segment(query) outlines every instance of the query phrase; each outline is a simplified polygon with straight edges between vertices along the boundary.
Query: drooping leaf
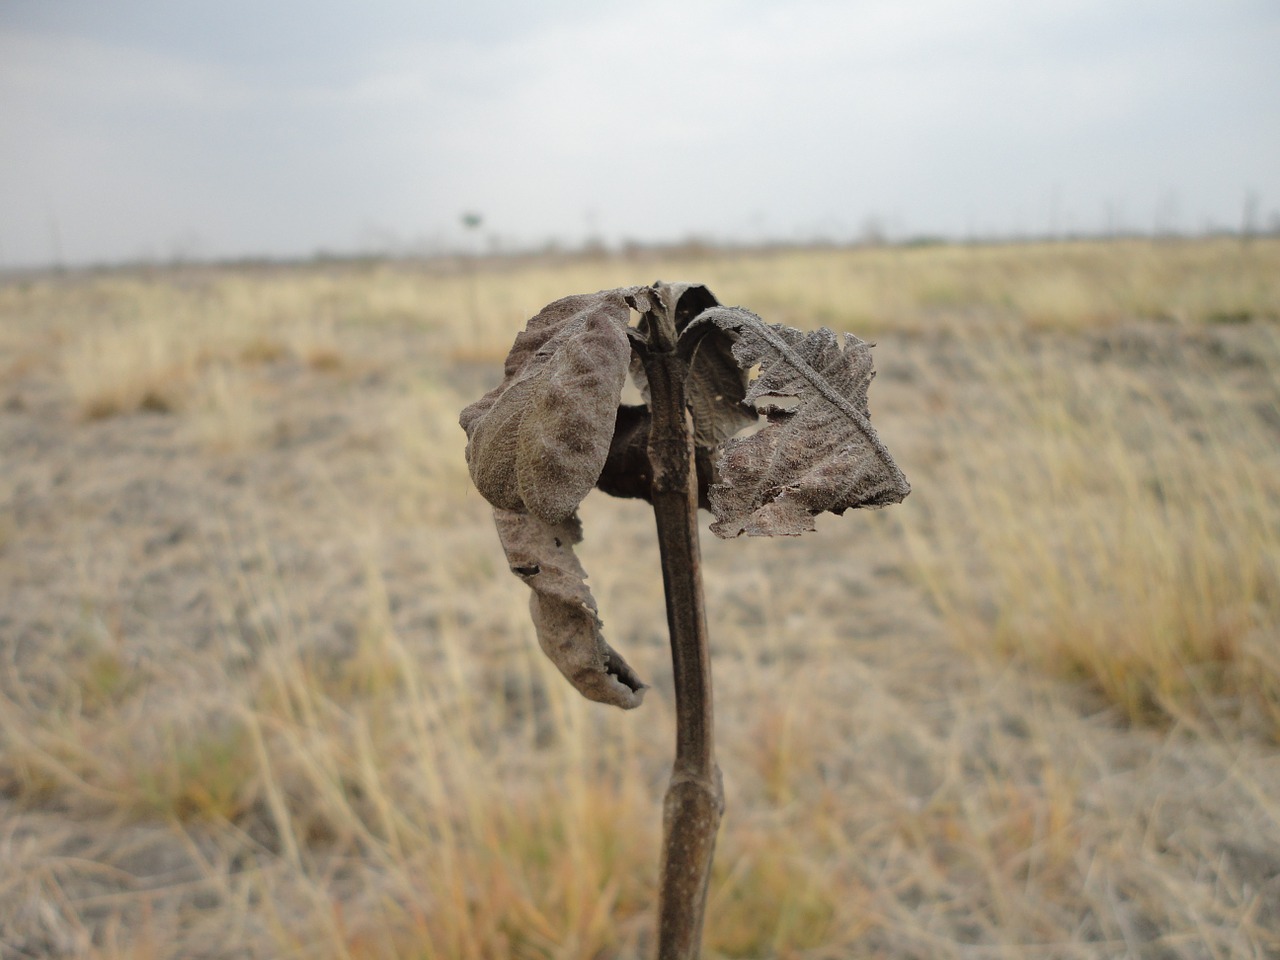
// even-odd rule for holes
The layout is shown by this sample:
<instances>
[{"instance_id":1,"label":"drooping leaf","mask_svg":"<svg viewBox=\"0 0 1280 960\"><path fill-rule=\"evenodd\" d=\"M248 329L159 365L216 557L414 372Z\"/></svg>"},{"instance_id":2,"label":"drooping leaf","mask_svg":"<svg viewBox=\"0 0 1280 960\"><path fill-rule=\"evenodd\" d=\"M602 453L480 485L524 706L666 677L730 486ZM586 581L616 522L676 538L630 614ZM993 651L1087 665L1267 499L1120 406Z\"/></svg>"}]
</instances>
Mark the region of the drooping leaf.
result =
<instances>
[{"instance_id":1,"label":"drooping leaf","mask_svg":"<svg viewBox=\"0 0 1280 960\"><path fill-rule=\"evenodd\" d=\"M710 529L718 536L729 539L742 533L755 536L795 535L814 529L815 514L900 502L911 487L870 424L867 391L873 372L869 344L848 333L840 337L826 327L808 334L782 325L767 325L751 312L737 308L715 308L705 311L683 336L692 342L709 335L711 327L737 338L732 354L743 371L759 363L760 373L747 389L744 401L766 416L768 423L753 435L725 440L718 465L719 481L710 491L711 508L717 519Z\"/></svg>"},{"instance_id":2,"label":"drooping leaf","mask_svg":"<svg viewBox=\"0 0 1280 960\"><path fill-rule=\"evenodd\" d=\"M510 567L533 591L529 606L541 649L571 683L588 699L630 710L640 704L647 688L623 658L604 639L595 601L585 583L586 574L571 547L582 540L581 526L575 513L553 525L527 513L495 508L495 521Z\"/></svg>"},{"instance_id":3,"label":"drooping leaf","mask_svg":"<svg viewBox=\"0 0 1280 960\"><path fill-rule=\"evenodd\" d=\"M490 503L504 510L526 510L552 525L569 517L598 480L607 456L631 354L627 330L629 314L627 299L631 287L556 300L531 319L516 339L506 361L504 382L461 412L460 423L468 434L467 459L474 484Z\"/></svg>"},{"instance_id":4,"label":"drooping leaf","mask_svg":"<svg viewBox=\"0 0 1280 960\"><path fill-rule=\"evenodd\" d=\"M468 434L467 458L474 485L494 507L495 522L511 569L532 588L531 612L541 648L572 684L587 698L629 709L640 704L645 686L629 666L603 639L595 602L585 584L585 574L571 547L582 539L575 508L597 482L608 457L630 357L628 297L631 287L557 300L538 313L516 339L506 361L502 384L462 411L460 422Z\"/></svg>"}]
</instances>

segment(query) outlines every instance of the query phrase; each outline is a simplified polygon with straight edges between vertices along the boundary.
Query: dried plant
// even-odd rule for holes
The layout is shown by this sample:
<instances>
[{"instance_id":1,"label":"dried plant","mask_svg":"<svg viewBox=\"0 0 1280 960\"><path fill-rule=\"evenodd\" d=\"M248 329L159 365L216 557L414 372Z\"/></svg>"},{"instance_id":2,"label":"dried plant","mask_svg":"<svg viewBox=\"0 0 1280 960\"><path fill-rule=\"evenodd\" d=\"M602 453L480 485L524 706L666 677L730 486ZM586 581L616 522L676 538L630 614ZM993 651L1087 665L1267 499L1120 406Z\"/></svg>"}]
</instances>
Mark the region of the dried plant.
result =
<instances>
[{"instance_id":1,"label":"dried plant","mask_svg":"<svg viewBox=\"0 0 1280 960\"><path fill-rule=\"evenodd\" d=\"M532 588L531 613L541 648L570 682L589 699L629 709L640 705L647 686L604 639L596 605L572 548L582 537L576 509L591 489L647 500L655 511L672 648L677 715L676 758L665 801L658 945L660 958L692 958L699 952L708 881L724 797L714 751L710 669L696 521L700 504L714 513L713 533L722 537L797 535L813 528L815 514L900 502L910 485L870 425L866 393L873 374L869 345L852 335L768 325L746 309L722 307L703 285L658 283L559 299L530 320L507 356L503 383L461 413L472 480L491 505L510 569ZM638 407L619 404L629 374L646 400ZM753 434L736 436L764 416L765 424Z\"/></svg>"}]
</instances>

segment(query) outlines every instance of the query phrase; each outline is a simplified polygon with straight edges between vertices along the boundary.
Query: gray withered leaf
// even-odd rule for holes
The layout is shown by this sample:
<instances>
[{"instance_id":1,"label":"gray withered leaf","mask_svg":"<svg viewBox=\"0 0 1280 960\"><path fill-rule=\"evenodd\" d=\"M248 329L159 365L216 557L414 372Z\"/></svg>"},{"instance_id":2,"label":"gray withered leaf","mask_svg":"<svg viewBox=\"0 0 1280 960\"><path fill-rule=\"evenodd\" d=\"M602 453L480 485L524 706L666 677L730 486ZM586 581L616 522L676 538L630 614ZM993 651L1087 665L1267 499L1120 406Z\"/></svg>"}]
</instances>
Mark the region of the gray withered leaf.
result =
<instances>
[{"instance_id":1,"label":"gray withered leaf","mask_svg":"<svg viewBox=\"0 0 1280 960\"><path fill-rule=\"evenodd\" d=\"M758 420L757 414L745 404L748 386L747 370L740 367L733 354L734 341L723 331L716 327L693 344L689 359L690 370L686 385L686 399L693 418L695 445L700 448L713 448Z\"/></svg>"},{"instance_id":2,"label":"gray withered leaf","mask_svg":"<svg viewBox=\"0 0 1280 960\"><path fill-rule=\"evenodd\" d=\"M528 322L526 330L518 335L507 358L502 384L461 412L460 421L468 436L466 454L472 479L480 493L496 508L526 510L552 525L569 517L598 480L607 456L631 354L627 331L629 288L565 298L548 305Z\"/></svg>"},{"instance_id":3,"label":"gray withered leaf","mask_svg":"<svg viewBox=\"0 0 1280 960\"><path fill-rule=\"evenodd\" d=\"M527 513L495 508L495 521L511 570L532 588L530 607L540 647L572 685L590 700L629 709L639 706L647 688L624 659L605 642L595 602L585 583L585 573L571 547L583 538L576 513L553 525Z\"/></svg>"},{"instance_id":4,"label":"gray withered leaf","mask_svg":"<svg viewBox=\"0 0 1280 960\"><path fill-rule=\"evenodd\" d=\"M714 308L703 313L684 335L695 341L707 324L736 337L733 355L743 370L759 364L761 370L748 389L744 400L766 416L768 424L752 435L725 440L718 465L719 481L709 492L715 520L710 529L719 537L795 535L814 529L815 514L900 502L910 491L909 483L870 424L867 394L873 371L869 344L850 334L838 335L826 328L806 333L781 325L766 325L755 315L739 308ZM797 398L793 406L787 406L782 398Z\"/></svg>"}]
</instances>

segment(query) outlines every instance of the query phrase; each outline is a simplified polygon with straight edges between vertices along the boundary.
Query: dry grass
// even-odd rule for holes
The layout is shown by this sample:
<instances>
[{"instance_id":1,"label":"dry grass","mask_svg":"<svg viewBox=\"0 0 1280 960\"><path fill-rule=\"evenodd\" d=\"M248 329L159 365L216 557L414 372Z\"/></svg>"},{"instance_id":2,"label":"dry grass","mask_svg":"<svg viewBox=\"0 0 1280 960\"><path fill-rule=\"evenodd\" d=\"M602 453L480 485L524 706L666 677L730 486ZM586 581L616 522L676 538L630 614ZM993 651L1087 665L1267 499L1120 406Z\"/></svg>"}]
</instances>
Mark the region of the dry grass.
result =
<instances>
[{"instance_id":1,"label":"dry grass","mask_svg":"<svg viewBox=\"0 0 1280 960\"><path fill-rule=\"evenodd\" d=\"M926 492L901 514L934 600L967 646L1015 653L1048 670L1089 678L1130 720L1201 717L1219 704L1260 717L1280 743L1280 667L1274 642L1280 634L1280 452L1275 415L1280 396L1273 377L1280 366L1280 340L1271 326L1245 337L1225 338L1213 331L1134 330L1119 339L1094 339L1092 353L1127 352L1117 363L1090 361L1066 348L1033 356L1016 336L953 344L948 361L973 367L977 387L962 404L937 411L934 440L952 481Z\"/></svg>"},{"instance_id":2,"label":"dry grass","mask_svg":"<svg viewBox=\"0 0 1280 960\"><path fill-rule=\"evenodd\" d=\"M771 319L878 334L874 418L916 488L906 504L882 514L826 519L804 540L704 544L727 808L710 899L709 957L1266 957L1280 952L1280 549L1278 245L1275 241L787 252L474 265L332 265L293 269L197 270L11 281L0 288L0 625L0 952L5 957L636 958L651 949L661 796L672 749L671 683L651 518L639 504L589 499L583 557L613 641L655 688L640 711L627 715L579 700L537 653L522 587L506 573L486 509L467 480L456 410L493 383L514 330L544 302L566 293L662 278L694 278Z\"/></svg>"},{"instance_id":3,"label":"dry grass","mask_svg":"<svg viewBox=\"0 0 1280 960\"><path fill-rule=\"evenodd\" d=\"M167 413L179 409L196 374L196 358L190 344L185 343L180 332L159 321L153 322L126 326L114 325L87 333L66 352L63 362L69 386L83 417L91 420L140 411Z\"/></svg>"}]
</instances>

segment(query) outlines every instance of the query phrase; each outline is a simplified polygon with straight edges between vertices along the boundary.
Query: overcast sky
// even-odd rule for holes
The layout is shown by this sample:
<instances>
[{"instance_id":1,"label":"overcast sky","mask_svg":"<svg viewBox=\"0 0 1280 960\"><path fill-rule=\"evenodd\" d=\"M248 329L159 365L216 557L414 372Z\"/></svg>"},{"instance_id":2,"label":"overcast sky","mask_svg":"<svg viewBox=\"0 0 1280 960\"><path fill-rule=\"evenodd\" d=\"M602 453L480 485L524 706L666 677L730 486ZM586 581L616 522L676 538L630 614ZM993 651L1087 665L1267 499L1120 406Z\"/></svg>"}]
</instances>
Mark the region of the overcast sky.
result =
<instances>
[{"instance_id":1,"label":"overcast sky","mask_svg":"<svg viewBox=\"0 0 1280 960\"><path fill-rule=\"evenodd\" d=\"M1240 227L1251 208L1260 227L1280 219L1280 4L1273 0L796 0L511 0L335 2L331 0L0 0L0 267L178 257L294 256L373 249L406 252L497 242L505 246L698 237L734 241L856 238L875 225L892 237ZM458 218L469 209L484 215L481 229L468 236Z\"/></svg>"}]
</instances>

